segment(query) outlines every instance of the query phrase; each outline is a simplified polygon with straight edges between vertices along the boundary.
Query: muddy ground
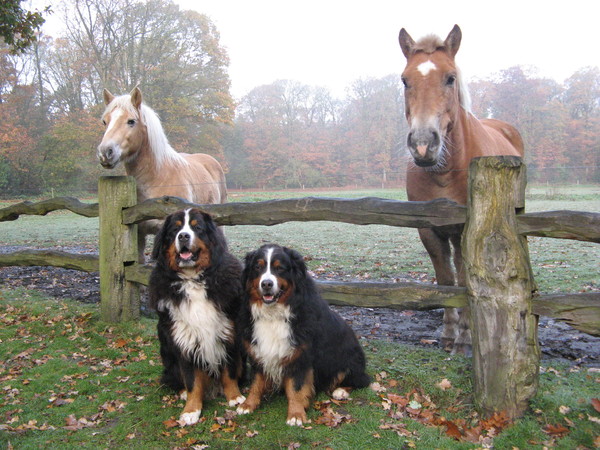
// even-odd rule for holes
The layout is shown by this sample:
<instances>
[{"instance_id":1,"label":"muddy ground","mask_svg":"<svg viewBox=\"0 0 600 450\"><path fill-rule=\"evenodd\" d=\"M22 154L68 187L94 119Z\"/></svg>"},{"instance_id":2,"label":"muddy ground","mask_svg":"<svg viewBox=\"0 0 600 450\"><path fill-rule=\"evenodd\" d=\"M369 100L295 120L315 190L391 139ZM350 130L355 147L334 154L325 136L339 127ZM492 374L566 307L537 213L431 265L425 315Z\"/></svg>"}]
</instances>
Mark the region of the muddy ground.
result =
<instances>
[{"instance_id":1,"label":"muddy ground","mask_svg":"<svg viewBox=\"0 0 600 450\"><path fill-rule=\"evenodd\" d=\"M425 347L438 344L441 331L442 311L399 311L388 309L380 309L345 307L334 307L350 323L358 336L370 339L379 339ZM99 303L99 277L97 273L88 274L83 272L52 267L0 267L0 286L4 288L19 287L38 290L57 299L68 298L87 303ZM542 359L546 361L557 359L576 365L588 367L600 367L600 337L594 337L578 331L566 324L546 318L540 318L539 337L542 350ZM151 314L151 311L143 310L143 314Z\"/></svg>"}]
</instances>

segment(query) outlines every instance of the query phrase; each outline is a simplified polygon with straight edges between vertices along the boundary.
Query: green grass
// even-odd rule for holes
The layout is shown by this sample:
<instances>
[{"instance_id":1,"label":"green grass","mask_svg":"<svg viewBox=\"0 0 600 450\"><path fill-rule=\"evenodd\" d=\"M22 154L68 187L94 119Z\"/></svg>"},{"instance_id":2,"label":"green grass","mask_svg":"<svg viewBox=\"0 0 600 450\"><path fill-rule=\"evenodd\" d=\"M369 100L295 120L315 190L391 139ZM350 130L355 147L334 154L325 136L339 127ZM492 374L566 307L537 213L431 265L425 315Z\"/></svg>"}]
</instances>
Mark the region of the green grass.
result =
<instances>
[{"instance_id":1,"label":"green grass","mask_svg":"<svg viewBox=\"0 0 600 450\"><path fill-rule=\"evenodd\" d=\"M0 448L204 448L313 448L350 449L358 445L362 448L480 448L485 444L500 448L593 448L600 432L600 425L589 418L599 418L590 401L597 396L598 374L581 370L573 372L562 366L542 367L539 392L532 402L532 412L499 433L492 430L492 424L483 422L473 409L470 364L465 358L449 356L440 350L415 348L376 341L362 341L368 358L368 370L380 388L354 391L352 401L327 405L328 397L319 395L309 413L310 424L303 429L285 425L286 401L282 395L272 395L254 414L237 417L220 397L206 402L200 424L187 428L170 427L168 421L178 417L184 404L158 383L161 369L155 332L156 322L146 318L135 324L110 325L100 322L97 307L65 299L61 302L26 290L0 291ZM565 428L565 436L558 437L544 432L548 426ZM455 425L463 435L460 441L447 435L449 424ZM403 400L417 401L422 407L411 410L401 405ZM445 379L450 382L444 391L438 384ZM468 437L482 439L476 443L468 442Z\"/></svg>"}]
</instances>

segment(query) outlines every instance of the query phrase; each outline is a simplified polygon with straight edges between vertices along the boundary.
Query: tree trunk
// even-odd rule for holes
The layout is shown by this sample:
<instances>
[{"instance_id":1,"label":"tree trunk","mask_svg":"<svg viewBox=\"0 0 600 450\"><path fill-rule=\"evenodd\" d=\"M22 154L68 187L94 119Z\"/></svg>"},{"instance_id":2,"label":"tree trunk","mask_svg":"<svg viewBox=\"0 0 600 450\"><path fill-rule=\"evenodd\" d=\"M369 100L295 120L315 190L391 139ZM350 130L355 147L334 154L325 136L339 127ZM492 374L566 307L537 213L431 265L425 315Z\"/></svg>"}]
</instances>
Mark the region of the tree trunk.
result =
<instances>
[{"instance_id":1,"label":"tree trunk","mask_svg":"<svg viewBox=\"0 0 600 450\"><path fill-rule=\"evenodd\" d=\"M529 405L529 400L537 393L540 355L537 333L537 317L532 312L532 293L534 285L529 259L526 239L518 234L514 200L519 197L511 194L519 188L524 166L520 158L504 156L476 158L470 164L467 220L462 239L463 254L466 271L467 293L471 314L471 325L473 337L473 367L475 404L483 415L490 415L495 412L504 412L511 418L521 417Z\"/></svg>"}]
</instances>

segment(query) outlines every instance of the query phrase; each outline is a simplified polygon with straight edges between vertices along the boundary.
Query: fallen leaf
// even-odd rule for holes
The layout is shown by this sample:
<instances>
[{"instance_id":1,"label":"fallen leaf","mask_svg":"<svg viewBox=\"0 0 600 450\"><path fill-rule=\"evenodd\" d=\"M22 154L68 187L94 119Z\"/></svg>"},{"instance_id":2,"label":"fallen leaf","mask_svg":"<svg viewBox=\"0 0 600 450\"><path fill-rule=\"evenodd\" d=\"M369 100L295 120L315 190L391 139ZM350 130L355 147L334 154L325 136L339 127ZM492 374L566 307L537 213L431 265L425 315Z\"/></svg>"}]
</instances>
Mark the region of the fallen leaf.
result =
<instances>
[{"instance_id":1,"label":"fallen leaf","mask_svg":"<svg viewBox=\"0 0 600 450\"><path fill-rule=\"evenodd\" d=\"M408 407L414 410L418 410L422 408L422 406L418 401L414 400L413 400L408 403Z\"/></svg>"},{"instance_id":2,"label":"fallen leaf","mask_svg":"<svg viewBox=\"0 0 600 450\"><path fill-rule=\"evenodd\" d=\"M569 429L559 424L560 425L553 425L547 424L543 429L544 432L554 437L562 437L569 433Z\"/></svg>"},{"instance_id":3,"label":"fallen leaf","mask_svg":"<svg viewBox=\"0 0 600 450\"><path fill-rule=\"evenodd\" d=\"M566 406L561 405L559 408L559 412L563 415L565 415L571 412L571 408L570 408Z\"/></svg>"},{"instance_id":4,"label":"fallen leaf","mask_svg":"<svg viewBox=\"0 0 600 450\"><path fill-rule=\"evenodd\" d=\"M444 391L448 390L448 389L452 388L452 384L451 383L448 379L445 378L435 385L437 386L437 387Z\"/></svg>"},{"instance_id":5,"label":"fallen leaf","mask_svg":"<svg viewBox=\"0 0 600 450\"><path fill-rule=\"evenodd\" d=\"M592 398L591 403L595 410L600 413L600 399L596 398Z\"/></svg>"},{"instance_id":6,"label":"fallen leaf","mask_svg":"<svg viewBox=\"0 0 600 450\"><path fill-rule=\"evenodd\" d=\"M595 423L600 424L600 418L592 416L591 417L588 413L588 420Z\"/></svg>"},{"instance_id":7,"label":"fallen leaf","mask_svg":"<svg viewBox=\"0 0 600 450\"><path fill-rule=\"evenodd\" d=\"M177 427L179 424L177 420L171 418L165 421L163 421L163 424L168 428L170 428Z\"/></svg>"},{"instance_id":8,"label":"fallen leaf","mask_svg":"<svg viewBox=\"0 0 600 450\"><path fill-rule=\"evenodd\" d=\"M446 421L444 424L446 427L446 435L457 440L461 440L462 436L462 434L459 428L454 422L450 421Z\"/></svg>"}]
</instances>

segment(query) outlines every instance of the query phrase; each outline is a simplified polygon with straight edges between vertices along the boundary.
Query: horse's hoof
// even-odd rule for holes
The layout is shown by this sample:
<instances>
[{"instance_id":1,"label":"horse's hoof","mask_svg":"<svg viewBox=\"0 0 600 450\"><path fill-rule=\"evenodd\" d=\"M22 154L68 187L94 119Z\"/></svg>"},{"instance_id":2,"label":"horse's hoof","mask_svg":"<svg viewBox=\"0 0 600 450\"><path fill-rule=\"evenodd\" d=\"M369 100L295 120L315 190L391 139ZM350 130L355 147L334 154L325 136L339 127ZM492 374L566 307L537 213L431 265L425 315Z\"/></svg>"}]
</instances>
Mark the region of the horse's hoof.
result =
<instances>
[{"instance_id":1,"label":"horse's hoof","mask_svg":"<svg viewBox=\"0 0 600 450\"><path fill-rule=\"evenodd\" d=\"M454 351L454 341L453 339L445 338L441 338L440 342L440 346L441 346L443 350L449 353L453 353Z\"/></svg>"},{"instance_id":2,"label":"horse's hoof","mask_svg":"<svg viewBox=\"0 0 600 450\"><path fill-rule=\"evenodd\" d=\"M453 348L451 354L459 354L469 358L472 356L472 348L471 344L463 343L455 343Z\"/></svg>"}]
</instances>

